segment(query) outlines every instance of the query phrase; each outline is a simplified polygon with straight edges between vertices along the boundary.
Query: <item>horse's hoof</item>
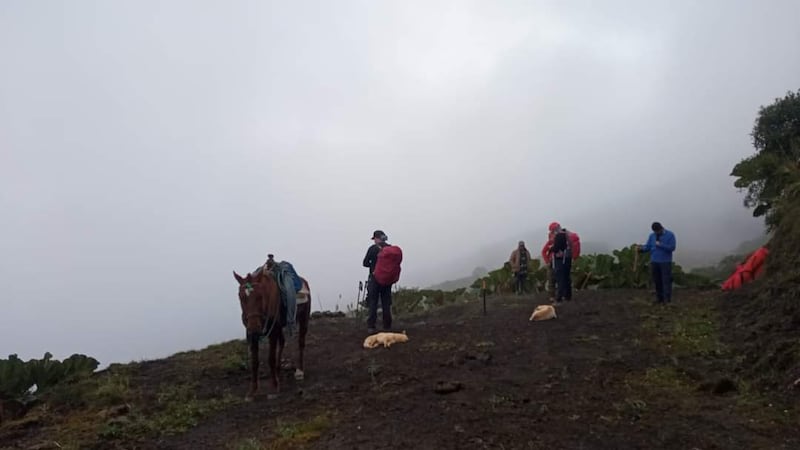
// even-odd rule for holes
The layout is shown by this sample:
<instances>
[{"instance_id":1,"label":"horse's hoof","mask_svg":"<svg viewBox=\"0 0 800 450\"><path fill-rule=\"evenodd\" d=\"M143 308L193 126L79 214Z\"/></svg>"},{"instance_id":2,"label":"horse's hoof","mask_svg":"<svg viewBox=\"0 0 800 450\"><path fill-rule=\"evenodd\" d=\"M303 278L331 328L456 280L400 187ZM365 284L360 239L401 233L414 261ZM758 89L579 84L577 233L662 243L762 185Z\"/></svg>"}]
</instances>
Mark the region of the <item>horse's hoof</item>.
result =
<instances>
[{"instance_id":1,"label":"horse's hoof","mask_svg":"<svg viewBox=\"0 0 800 450\"><path fill-rule=\"evenodd\" d=\"M294 375L294 377L296 381L300 381L304 380L304 373L302 370L298 369L296 369Z\"/></svg>"}]
</instances>

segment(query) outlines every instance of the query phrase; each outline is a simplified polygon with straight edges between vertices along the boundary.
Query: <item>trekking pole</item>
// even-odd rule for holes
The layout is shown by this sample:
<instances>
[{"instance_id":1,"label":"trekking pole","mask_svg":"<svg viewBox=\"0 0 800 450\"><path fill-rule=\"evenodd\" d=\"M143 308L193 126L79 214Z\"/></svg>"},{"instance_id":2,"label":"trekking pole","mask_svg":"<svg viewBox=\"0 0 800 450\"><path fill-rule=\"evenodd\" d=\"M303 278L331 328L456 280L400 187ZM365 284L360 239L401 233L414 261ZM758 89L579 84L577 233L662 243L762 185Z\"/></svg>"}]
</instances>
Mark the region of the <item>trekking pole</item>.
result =
<instances>
[{"instance_id":1,"label":"trekking pole","mask_svg":"<svg viewBox=\"0 0 800 450\"><path fill-rule=\"evenodd\" d=\"M582 285L581 290L584 290L586 287L592 275L592 271L588 272L584 281Z\"/></svg>"},{"instance_id":2,"label":"trekking pole","mask_svg":"<svg viewBox=\"0 0 800 450\"><path fill-rule=\"evenodd\" d=\"M483 313L485 316L487 312L486 309L486 281L484 278L482 281L482 286L483 306Z\"/></svg>"},{"instance_id":3,"label":"trekking pole","mask_svg":"<svg viewBox=\"0 0 800 450\"><path fill-rule=\"evenodd\" d=\"M356 320L358 320L360 305L361 301L361 297L363 289L363 284L360 280L358 290L356 305Z\"/></svg>"}]
</instances>

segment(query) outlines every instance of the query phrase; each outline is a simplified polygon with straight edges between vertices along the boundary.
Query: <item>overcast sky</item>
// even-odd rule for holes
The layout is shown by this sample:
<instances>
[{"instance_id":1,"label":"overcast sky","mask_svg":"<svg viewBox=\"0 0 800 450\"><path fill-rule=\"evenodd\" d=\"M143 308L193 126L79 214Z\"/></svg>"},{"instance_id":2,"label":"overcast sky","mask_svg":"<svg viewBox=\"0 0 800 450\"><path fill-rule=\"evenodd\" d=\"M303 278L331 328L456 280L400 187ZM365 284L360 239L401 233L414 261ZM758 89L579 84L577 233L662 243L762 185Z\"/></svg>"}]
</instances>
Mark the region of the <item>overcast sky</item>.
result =
<instances>
[{"instance_id":1,"label":"overcast sky","mask_svg":"<svg viewBox=\"0 0 800 450\"><path fill-rule=\"evenodd\" d=\"M759 106L800 87L800 1L621 2L559 1L452 2L78 1L4 1L0 10L0 358L14 352L25 358L86 352L105 363L158 357L244 335L232 271L248 272L272 253L293 263L326 309L354 300L358 280L366 276L360 264L374 228L382 229L406 252L401 285L425 285L455 274L454 264L490 244L508 240L497 267L518 239L540 240L549 220L586 214L599 225L623 216L627 223L616 230L625 242L644 240L654 214L698 223L720 217L753 225L729 174L733 165L753 152L749 135ZM579 224L583 240L600 240L586 219ZM647 211L624 206L646 198Z\"/></svg>"}]
</instances>

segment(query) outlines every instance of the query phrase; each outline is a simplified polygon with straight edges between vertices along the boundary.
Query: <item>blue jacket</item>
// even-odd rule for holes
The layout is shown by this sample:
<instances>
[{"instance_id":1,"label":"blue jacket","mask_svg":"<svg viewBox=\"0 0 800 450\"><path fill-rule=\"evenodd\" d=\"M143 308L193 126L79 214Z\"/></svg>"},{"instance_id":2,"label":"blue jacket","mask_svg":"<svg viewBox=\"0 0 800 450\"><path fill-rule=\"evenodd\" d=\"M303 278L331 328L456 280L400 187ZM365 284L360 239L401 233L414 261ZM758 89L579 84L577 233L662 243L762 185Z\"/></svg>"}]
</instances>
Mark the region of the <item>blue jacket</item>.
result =
<instances>
[{"instance_id":1,"label":"blue jacket","mask_svg":"<svg viewBox=\"0 0 800 450\"><path fill-rule=\"evenodd\" d=\"M654 263L659 263L672 262L672 254L676 248L676 237L671 231L664 229L663 234L658 238L654 232L649 235L647 243L641 247L641 252L650 252L650 260ZM657 239L661 243L656 244Z\"/></svg>"}]
</instances>

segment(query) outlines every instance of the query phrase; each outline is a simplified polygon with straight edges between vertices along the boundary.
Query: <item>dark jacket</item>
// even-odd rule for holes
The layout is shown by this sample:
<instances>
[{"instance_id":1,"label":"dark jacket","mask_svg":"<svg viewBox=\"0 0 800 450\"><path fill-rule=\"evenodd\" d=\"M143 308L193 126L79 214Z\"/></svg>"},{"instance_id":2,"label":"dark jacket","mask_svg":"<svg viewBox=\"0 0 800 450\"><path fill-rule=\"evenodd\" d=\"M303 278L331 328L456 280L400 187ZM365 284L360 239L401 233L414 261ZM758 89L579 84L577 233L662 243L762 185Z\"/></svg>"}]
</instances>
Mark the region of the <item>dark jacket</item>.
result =
<instances>
[{"instance_id":1,"label":"dark jacket","mask_svg":"<svg viewBox=\"0 0 800 450\"><path fill-rule=\"evenodd\" d=\"M570 243L566 231L560 231L554 235L553 239L552 244L548 250L548 254L549 253L557 258L570 257Z\"/></svg>"},{"instance_id":2,"label":"dark jacket","mask_svg":"<svg viewBox=\"0 0 800 450\"><path fill-rule=\"evenodd\" d=\"M381 244L374 244L368 248L368 249L363 262L363 266L369 268L370 276L373 272L377 261L377 257L379 252L381 248L387 245L385 242Z\"/></svg>"}]
</instances>

